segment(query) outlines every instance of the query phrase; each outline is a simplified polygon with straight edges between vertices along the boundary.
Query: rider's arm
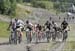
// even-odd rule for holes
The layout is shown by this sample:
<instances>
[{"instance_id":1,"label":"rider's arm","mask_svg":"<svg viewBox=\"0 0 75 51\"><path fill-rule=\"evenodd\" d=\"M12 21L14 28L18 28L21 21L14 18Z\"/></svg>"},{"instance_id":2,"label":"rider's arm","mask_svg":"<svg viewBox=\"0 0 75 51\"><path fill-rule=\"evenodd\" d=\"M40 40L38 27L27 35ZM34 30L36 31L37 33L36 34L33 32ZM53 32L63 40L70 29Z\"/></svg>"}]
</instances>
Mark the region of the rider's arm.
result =
<instances>
[{"instance_id":1,"label":"rider's arm","mask_svg":"<svg viewBox=\"0 0 75 51\"><path fill-rule=\"evenodd\" d=\"M7 29L8 31L12 25L12 21L11 21Z\"/></svg>"},{"instance_id":2,"label":"rider's arm","mask_svg":"<svg viewBox=\"0 0 75 51\"><path fill-rule=\"evenodd\" d=\"M69 30L67 31L70 31L70 26L68 25Z\"/></svg>"},{"instance_id":3,"label":"rider's arm","mask_svg":"<svg viewBox=\"0 0 75 51\"><path fill-rule=\"evenodd\" d=\"M63 21L61 24L61 29L63 26Z\"/></svg>"},{"instance_id":4,"label":"rider's arm","mask_svg":"<svg viewBox=\"0 0 75 51\"><path fill-rule=\"evenodd\" d=\"M34 25L31 23L28 24L33 27Z\"/></svg>"}]
</instances>

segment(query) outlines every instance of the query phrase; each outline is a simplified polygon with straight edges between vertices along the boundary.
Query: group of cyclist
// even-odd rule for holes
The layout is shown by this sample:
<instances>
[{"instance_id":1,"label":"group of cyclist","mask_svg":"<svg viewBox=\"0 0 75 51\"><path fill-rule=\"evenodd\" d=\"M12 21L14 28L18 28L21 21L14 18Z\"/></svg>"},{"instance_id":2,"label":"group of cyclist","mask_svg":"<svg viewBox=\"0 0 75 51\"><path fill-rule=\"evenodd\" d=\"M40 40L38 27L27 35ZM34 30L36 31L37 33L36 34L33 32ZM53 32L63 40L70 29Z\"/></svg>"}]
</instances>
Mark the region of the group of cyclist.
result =
<instances>
[{"instance_id":1,"label":"group of cyclist","mask_svg":"<svg viewBox=\"0 0 75 51\"><path fill-rule=\"evenodd\" d=\"M49 36L50 36L50 32L56 32L59 30L62 30L63 31L67 29L68 25L67 21L64 19L63 23L62 21L60 28L58 25L55 21L51 20L52 19L45 21L47 22L43 25L38 24L40 23L34 24L29 21L30 20L26 20L26 22L25 22L17 18L11 20L9 25L8 30L11 29L11 33L12 32L16 32L17 30L22 38L23 32L24 31L28 32L28 34L26 34L27 38L31 40L29 41L32 41L32 34L37 34L39 41L42 35L43 35L45 31L48 31L48 35L46 33L47 38L51 38ZM56 37L55 37L52 39L56 39ZM56 33L54 35L56 36ZM67 34L66 37L67 39ZM67 32L67 31L66 30L66 32ZM17 33L15 33L15 34L16 34ZM64 34L63 35L64 37ZM63 38L63 40L64 40L64 39Z\"/></svg>"}]
</instances>

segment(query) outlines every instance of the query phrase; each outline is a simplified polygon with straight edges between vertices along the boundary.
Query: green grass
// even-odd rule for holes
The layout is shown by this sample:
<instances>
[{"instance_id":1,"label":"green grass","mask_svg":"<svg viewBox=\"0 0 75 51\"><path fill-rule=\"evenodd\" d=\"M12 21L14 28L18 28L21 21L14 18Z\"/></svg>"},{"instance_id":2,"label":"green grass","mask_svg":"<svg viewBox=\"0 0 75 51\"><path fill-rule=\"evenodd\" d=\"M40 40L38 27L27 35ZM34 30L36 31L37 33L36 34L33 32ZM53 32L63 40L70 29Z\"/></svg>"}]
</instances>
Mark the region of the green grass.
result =
<instances>
[{"instance_id":1,"label":"green grass","mask_svg":"<svg viewBox=\"0 0 75 51\"><path fill-rule=\"evenodd\" d=\"M0 37L4 37L2 38L7 37L9 36L9 31L7 31L8 23L0 21Z\"/></svg>"}]
</instances>

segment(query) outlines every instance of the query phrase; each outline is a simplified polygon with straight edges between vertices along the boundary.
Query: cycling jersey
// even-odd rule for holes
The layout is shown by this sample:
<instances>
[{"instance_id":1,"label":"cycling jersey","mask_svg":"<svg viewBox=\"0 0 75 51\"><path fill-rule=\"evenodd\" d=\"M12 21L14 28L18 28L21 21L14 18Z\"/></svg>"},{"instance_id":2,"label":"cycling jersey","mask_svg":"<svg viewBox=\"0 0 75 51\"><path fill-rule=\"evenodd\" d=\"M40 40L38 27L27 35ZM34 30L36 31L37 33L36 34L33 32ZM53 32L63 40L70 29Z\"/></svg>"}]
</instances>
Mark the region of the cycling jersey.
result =
<instances>
[{"instance_id":1,"label":"cycling jersey","mask_svg":"<svg viewBox=\"0 0 75 51\"><path fill-rule=\"evenodd\" d=\"M27 24L26 23L26 28L30 30L28 31L31 31L33 26L33 24L31 23Z\"/></svg>"},{"instance_id":2,"label":"cycling jersey","mask_svg":"<svg viewBox=\"0 0 75 51\"><path fill-rule=\"evenodd\" d=\"M46 28L50 30L51 28L51 23L50 22L46 22L45 24Z\"/></svg>"},{"instance_id":3,"label":"cycling jersey","mask_svg":"<svg viewBox=\"0 0 75 51\"><path fill-rule=\"evenodd\" d=\"M24 22L22 20L18 20L16 23L16 27L20 28L18 27L24 27Z\"/></svg>"},{"instance_id":4,"label":"cycling jersey","mask_svg":"<svg viewBox=\"0 0 75 51\"><path fill-rule=\"evenodd\" d=\"M24 22L21 20L14 21L16 20L14 19L12 19L10 23L11 24L11 28L14 30L17 28L23 28L24 26Z\"/></svg>"},{"instance_id":5,"label":"cycling jersey","mask_svg":"<svg viewBox=\"0 0 75 51\"><path fill-rule=\"evenodd\" d=\"M40 32L42 29L41 25L37 25L36 28L36 30L37 28Z\"/></svg>"},{"instance_id":6,"label":"cycling jersey","mask_svg":"<svg viewBox=\"0 0 75 51\"><path fill-rule=\"evenodd\" d=\"M58 31L58 27L57 23L54 22L52 25L53 29L56 31Z\"/></svg>"},{"instance_id":7,"label":"cycling jersey","mask_svg":"<svg viewBox=\"0 0 75 51\"><path fill-rule=\"evenodd\" d=\"M63 30L67 28L68 24L66 21L63 21L61 25Z\"/></svg>"}]
</instances>

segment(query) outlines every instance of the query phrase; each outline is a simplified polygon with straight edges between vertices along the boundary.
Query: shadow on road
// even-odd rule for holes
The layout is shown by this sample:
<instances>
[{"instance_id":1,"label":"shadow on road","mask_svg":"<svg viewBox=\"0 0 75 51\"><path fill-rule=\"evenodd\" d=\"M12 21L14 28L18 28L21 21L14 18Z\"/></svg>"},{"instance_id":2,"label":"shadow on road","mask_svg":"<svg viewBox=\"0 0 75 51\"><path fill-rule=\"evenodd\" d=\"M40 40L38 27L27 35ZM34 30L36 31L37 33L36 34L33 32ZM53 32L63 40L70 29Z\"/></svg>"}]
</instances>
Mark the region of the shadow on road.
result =
<instances>
[{"instance_id":1,"label":"shadow on road","mask_svg":"<svg viewBox=\"0 0 75 51\"><path fill-rule=\"evenodd\" d=\"M1 44L0 42L0 46L3 45L9 45L11 43L7 42L2 42Z\"/></svg>"}]
</instances>

